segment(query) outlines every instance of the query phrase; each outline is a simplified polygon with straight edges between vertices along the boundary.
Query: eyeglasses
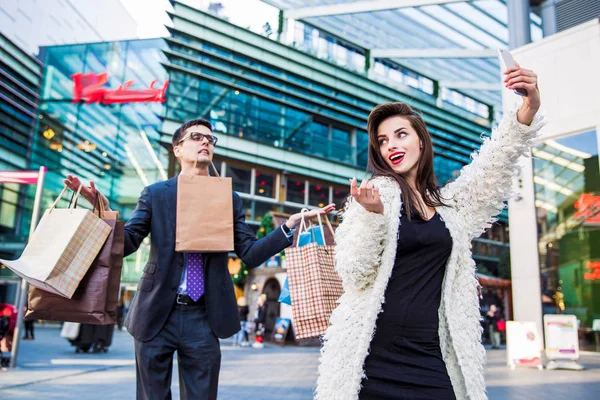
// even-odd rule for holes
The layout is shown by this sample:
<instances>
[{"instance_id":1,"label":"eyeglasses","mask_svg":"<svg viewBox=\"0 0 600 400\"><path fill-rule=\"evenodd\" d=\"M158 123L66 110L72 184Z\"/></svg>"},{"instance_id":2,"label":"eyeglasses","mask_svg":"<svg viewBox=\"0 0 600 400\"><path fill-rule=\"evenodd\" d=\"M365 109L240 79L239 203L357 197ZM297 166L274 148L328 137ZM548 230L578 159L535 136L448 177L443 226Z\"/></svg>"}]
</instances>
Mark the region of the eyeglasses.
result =
<instances>
[{"instance_id":1,"label":"eyeglasses","mask_svg":"<svg viewBox=\"0 0 600 400\"><path fill-rule=\"evenodd\" d=\"M214 146L217 143L218 139L217 137L211 134L205 134L197 132L192 132L187 134L177 143L180 144L185 141L185 140L190 139L197 142L201 141L205 138L208 142L208 143Z\"/></svg>"}]
</instances>

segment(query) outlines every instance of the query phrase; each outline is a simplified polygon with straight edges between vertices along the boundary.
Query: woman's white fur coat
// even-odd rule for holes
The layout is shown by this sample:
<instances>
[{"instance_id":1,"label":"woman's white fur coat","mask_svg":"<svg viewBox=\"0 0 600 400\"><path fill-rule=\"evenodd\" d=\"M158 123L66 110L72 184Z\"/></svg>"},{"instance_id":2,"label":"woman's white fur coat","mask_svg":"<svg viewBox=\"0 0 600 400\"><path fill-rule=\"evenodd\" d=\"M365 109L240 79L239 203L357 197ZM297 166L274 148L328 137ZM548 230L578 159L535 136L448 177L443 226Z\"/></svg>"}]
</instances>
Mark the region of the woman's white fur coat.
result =
<instances>
[{"instance_id":1,"label":"woman's white fur coat","mask_svg":"<svg viewBox=\"0 0 600 400\"><path fill-rule=\"evenodd\" d=\"M533 139L543 124L539 113L529 127L517 122L516 112L508 113L491 136L473 156L472 162L463 168L459 177L442 189L442 197L450 207L438 207L437 211L445 223L453 240L453 247L446 268L439 311L439 334L441 350L457 399L487 400L484 379L485 351L481 343L481 332L478 287L471 251L471 240L477 237L495 221L494 217L504 208L504 203L511 195L512 177L519 173L517 160L529 151ZM394 265L399 227L401 202L400 190L396 182L385 178L377 178L372 181L379 189L385 211L383 215L368 212L359 203L351 202L347 205L343 220L335 234L336 250L336 269L342 280L345 292L339 300L339 305L332 314L321 351L318 380L315 395L317 400L356 400L364 373L363 367L375 329L377 315L381 311L386 288Z\"/></svg>"}]
</instances>

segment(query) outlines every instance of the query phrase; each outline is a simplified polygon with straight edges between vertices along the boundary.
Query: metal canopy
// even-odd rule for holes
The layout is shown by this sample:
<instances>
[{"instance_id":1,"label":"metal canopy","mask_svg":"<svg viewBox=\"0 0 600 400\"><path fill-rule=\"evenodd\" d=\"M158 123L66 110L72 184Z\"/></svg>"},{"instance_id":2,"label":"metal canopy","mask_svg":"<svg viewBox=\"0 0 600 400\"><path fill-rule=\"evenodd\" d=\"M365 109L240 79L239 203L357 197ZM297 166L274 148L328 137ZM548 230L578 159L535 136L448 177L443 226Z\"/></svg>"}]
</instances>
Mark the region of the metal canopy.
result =
<instances>
[{"instance_id":1,"label":"metal canopy","mask_svg":"<svg viewBox=\"0 0 600 400\"><path fill-rule=\"evenodd\" d=\"M284 17L298 20L359 47L370 50L373 58L386 58L436 81L458 83L454 88L481 102L498 107L501 103L499 62L493 54L497 48L508 48L507 6L504 0L346 0L262 0L267 3L284 11ZM531 12L531 35L533 41L542 37L541 19ZM447 53L458 49L455 59Z\"/></svg>"}]
</instances>

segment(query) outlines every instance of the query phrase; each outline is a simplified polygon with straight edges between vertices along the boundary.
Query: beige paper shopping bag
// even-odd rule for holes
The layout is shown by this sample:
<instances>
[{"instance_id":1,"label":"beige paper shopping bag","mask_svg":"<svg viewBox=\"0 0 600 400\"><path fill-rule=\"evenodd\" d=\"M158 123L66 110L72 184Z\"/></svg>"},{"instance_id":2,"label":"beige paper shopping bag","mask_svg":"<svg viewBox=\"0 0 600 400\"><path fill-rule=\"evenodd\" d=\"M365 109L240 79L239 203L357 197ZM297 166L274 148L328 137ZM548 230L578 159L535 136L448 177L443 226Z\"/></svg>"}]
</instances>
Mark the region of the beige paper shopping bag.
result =
<instances>
[{"instance_id":1,"label":"beige paper shopping bag","mask_svg":"<svg viewBox=\"0 0 600 400\"><path fill-rule=\"evenodd\" d=\"M77 199L80 193L78 192L72 205L67 209L57 209L56 206L66 191L65 187L50 209L45 212L20 258L13 261L0 259L0 263L5 265L18 275L36 287L68 298L72 297L80 282L92 264L110 233L111 227L91 211L84 209L77 209Z\"/></svg>"},{"instance_id":2,"label":"beige paper shopping bag","mask_svg":"<svg viewBox=\"0 0 600 400\"><path fill-rule=\"evenodd\" d=\"M225 252L234 250L233 208L232 193L232 183L231 178L220 177L213 165L217 177L179 174L178 179L177 198L176 237L176 252Z\"/></svg>"},{"instance_id":3,"label":"beige paper shopping bag","mask_svg":"<svg viewBox=\"0 0 600 400\"><path fill-rule=\"evenodd\" d=\"M118 220L118 212L112 211L104 211L104 205L99 197L95 208L98 212L99 217L110 226L112 230L98 255L70 299L31 286L29 292L26 320L44 320L63 321L94 324L114 324L116 320L116 312L119 296L124 247L124 222Z\"/></svg>"}]
</instances>

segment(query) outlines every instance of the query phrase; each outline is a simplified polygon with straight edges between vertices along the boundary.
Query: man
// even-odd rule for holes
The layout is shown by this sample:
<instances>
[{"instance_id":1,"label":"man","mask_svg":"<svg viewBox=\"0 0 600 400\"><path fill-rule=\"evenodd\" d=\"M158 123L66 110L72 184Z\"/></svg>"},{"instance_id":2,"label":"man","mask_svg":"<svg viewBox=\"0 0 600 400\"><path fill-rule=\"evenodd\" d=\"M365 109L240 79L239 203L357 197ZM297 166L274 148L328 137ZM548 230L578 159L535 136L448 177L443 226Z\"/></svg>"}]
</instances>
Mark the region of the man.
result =
<instances>
[{"instance_id":1,"label":"man","mask_svg":"<svg viewBox=\"0 0 600 400\"><path fill-rule=\"evenodd\" d=\"M171 399L170 392L173 355L177 350L181 399L216 399L221 356L218 338L227 338L239 332L240 324L232 280L228 272L228 253L179 253L175 251L177 188L177 176L167 181L156 183L145 188L131 217L125 226L125 256L135 252L144 238L151 234L151 252L124 324L134 337L137 371L137 399ZM241 198L233 191L234 248L236 253L249 267L256 267L291 244L292 231L302 218L300 214L293 214L280 229L276 229L263 239L257 240L253 232L246 224ZM208 175L217 139L212 133L211 123L201 118L185 122L174 134L172 141L174 153L181 165L181 175ZM90 187L82 187L82 194L92 205L97 194L94 183L90 181ZM69 175L65 182L75 192L81 184L78 178ZM324 208L307 213L309 218L333 210L336 206L332 204ZM103 202L108 210L108 201ZM188 274L194 278L188 281Z\"/></svg>"}]
</instances>

